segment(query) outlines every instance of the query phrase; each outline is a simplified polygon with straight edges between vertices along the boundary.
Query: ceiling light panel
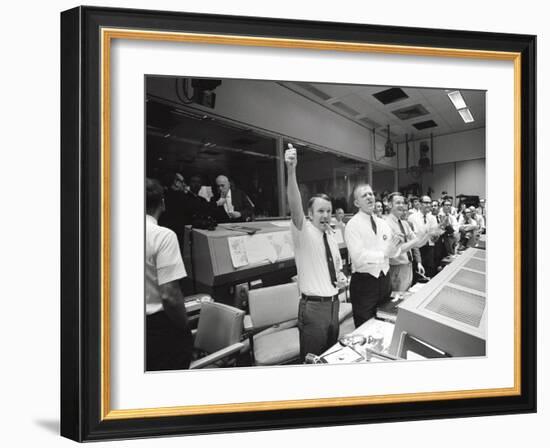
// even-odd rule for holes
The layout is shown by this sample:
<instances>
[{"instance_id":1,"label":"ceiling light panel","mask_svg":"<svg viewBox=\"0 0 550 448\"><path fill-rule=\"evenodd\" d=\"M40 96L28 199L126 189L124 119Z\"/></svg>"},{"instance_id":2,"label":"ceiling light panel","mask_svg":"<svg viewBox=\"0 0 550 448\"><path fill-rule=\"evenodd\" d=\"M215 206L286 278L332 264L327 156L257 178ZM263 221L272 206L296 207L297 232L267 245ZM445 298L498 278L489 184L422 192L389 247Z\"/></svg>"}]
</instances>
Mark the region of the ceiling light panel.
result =
<instances>
[{"instance_id":1,"label":"ceiling light panel","mask_svg":"<svg viewBox=\"0 0 550 448\"><path fill-rule=\"evenodd\" d=\"M474 120L473 116L470 111L469 108L463 108L458 111L465 123L469 123L474 122Z\"/></svg>"},{"instance_id":2,"label":"ceiling light panel","mask_svg":"<svg viewBox=\"0 0 550 448\"><path fill-rule=\"evenodd\" d=\"M305 83L296 83L297 85L311 94L324 101L325 101L331 98L331 96L319 88L312 85L313 84Z\"/></svg>"},{"instance_id":3,"label":"ceiling light panel","mask_svg":"<svg viewBox=\"0 0 550 448\"><path fill-rule=\"evenodd\" d=\"M333 106L346 113L350 115L355 116L359 115L359 112L342 102L339 101L331 104Z\"/></svg>"},{"instance_id":4,"label":"ceiling light panel","mask_svg":"<svg viewBox=\"0 0 550 448\"><path fill-rule=\"evenodd\" d=\"M453 91L448 93L448 95L453 104L457 110L459 110L467 107L467 106L464 100L460 91Z\"/></svg>"}]
</instances>

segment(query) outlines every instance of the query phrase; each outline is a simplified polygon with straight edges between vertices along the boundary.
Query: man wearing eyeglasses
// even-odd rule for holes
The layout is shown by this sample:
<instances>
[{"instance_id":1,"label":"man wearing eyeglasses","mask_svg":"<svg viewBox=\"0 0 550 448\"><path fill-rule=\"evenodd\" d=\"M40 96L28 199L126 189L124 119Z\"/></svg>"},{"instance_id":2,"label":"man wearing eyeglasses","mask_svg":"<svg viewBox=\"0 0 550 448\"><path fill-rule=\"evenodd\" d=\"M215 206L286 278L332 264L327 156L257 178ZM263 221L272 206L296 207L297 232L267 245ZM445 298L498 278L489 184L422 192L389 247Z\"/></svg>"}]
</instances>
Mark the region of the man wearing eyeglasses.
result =
<instances>
[{"instance_id":1,"label":"man wearing eyeglasses","mask_svg":"<svg viewBox=\"0 0 550 448\"><path fill-rule=\"evenodd\" d=\"M409 223L405 219L406 212L403 195L398 192L390 194L388 204L390 212L385 218L387 223L394 234L399 235L403 242L400 248L400 253L396 256L389 259L390 268L388 276L389 276L392 291L407 291L412 284L413 278L413 262L417 267L418 272L424 275L424 269L422 265L419 251L417 247L424 244L428 238L427 234L415 234L410 227Z\"/></svg>"},{"instance_id":2,"label":"man wearing eyeglasses","mask_svg":"<svg viewBox=\"0 0 550 448\"><path fill-rule=\"evenodd\" d=\"M410 215L408 220L412 225L416 233L420 234L427 233L429 238L426 243L419 248L423 265L427 276L431 278L437 274L437 268L435 258L435 244L439 237L443 232L439 225L435 216L431 213L432 205L432 201L429 196L425 195L420 198L420 205L418 213Z\"/></svg>"}]
</instances>

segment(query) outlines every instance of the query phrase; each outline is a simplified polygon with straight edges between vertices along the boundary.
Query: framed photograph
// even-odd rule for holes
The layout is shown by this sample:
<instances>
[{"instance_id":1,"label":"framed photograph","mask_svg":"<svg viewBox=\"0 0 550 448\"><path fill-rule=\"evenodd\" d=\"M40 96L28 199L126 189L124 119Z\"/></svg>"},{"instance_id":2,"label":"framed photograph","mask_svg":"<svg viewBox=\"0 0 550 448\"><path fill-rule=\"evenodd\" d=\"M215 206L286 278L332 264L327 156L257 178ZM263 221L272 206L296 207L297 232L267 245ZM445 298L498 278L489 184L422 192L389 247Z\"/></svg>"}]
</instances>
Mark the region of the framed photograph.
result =
<instances>
[{"instance_id":1,"label":"framed photograph","mask_svg":"<svg viewBox=\"0 0 550 448\"><path fill-rule=\"evenodd\" d=\"M536 119L535 36L89 7L79 7L61 13L61 121L62 221L61 435L80 441L536 412ZM303 247L302 232L318 229L318 252ZM321 262L329 289L307 276ZM376 289L380 297L368 310L359 297ZM363 263L361 247L375 252L375 240L386 247ZM309 331L326 317L330 309L321 340Z\"/></svg>"}]
</instances>

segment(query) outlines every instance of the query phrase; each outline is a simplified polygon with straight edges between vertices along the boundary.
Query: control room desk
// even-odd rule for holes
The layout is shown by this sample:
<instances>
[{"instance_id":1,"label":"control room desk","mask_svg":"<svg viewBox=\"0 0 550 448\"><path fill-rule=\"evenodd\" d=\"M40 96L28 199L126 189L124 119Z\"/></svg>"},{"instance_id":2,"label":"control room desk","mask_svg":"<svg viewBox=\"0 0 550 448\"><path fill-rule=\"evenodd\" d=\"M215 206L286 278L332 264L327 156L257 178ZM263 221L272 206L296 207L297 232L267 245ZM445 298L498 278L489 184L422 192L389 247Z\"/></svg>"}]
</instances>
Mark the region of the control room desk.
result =
<instances>
[{"instance_id":1,"label":"control room desk","mask_svg":"<svg viewBox=\"0 0 550 448\"><path fill-rule=\"evenodd\" d=\"M486 292L486 255L484 250L469 248L461 254L451 259L449 264L427 283L414 285L409 292L413 292L399 304L395 326L373 318L351 333L383 341L375 349L382 354L381 359L388 353L391 359L403 358L410 359L446 357L485 356L486 346L487 299ZM365 360L360 358L353 360L353 350L345 350L346 353L334 354L325 362L359 362ZM341 346L337 344L322 355L326 357ZM356 344L357 353L364 354L364 348ZM380 318L381 308L376 312Z\"/></svg>"},{"instance_id":2,"label":"control room desk","mask_svg":"<svg viewBox=\"0 0 550 448\"><path fill-rule=\"evenodd\" d=\"M250 281L261 278L265 275L285 270L289 272L294 271L289 277L295 274L295 263L293 251L290 242L290 221L259 221L241 223L221 224L214 230L186 228L184 240L183 259L189 277L193 279L201 288L201 292L209 292L209 288L225 285L233 285ZM265 245L265 250L272 254L259 262L255 261L261 258L261 245L256 245L254 256L249 257L252 261L236 268L229 245L236 237L255 238L274 243ZM346 247L340 232L340 239L339 246L341 250ZM284 244L275 244L275 240ZM208 287L205 291L203 286Z\"/></svg>"}]
</instances>

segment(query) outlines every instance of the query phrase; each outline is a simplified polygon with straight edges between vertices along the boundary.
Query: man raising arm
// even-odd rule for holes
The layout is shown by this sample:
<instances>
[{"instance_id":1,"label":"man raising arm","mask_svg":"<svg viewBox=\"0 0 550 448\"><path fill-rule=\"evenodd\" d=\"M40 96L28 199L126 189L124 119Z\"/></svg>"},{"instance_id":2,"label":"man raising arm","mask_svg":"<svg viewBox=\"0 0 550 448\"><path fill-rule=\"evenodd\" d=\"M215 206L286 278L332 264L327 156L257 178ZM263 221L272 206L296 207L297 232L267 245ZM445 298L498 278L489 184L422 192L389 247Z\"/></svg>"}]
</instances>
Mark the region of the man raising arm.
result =
<instances>
[{"instance_id":1,"label":"man raising arm","mask_svg":"<svg viewBox=\"0 0 550 448\"><path fill-rule=\"evenodd\" d=\"M298 317L298 326L300 334L300 353L302 362L308 353L319 355L336 343L339 331L338 313L339 309L338 291L345 284L347 280L341 271L342 265L339 249L330 226L332 207L330 199L326 194L318 194L311 197L308 204L308 221L305 217L296 176L296 169L298 161L296 149L290 145L285 154L285 161L288 175L287 194L291 217L291 233L295 251L295 258L298 276L298 285L301 295Z\"/></svg>"}]
</instances>

